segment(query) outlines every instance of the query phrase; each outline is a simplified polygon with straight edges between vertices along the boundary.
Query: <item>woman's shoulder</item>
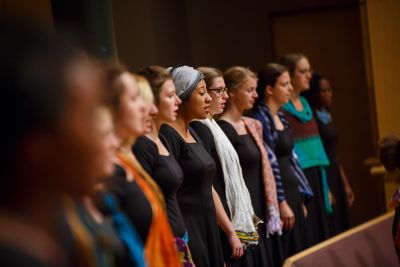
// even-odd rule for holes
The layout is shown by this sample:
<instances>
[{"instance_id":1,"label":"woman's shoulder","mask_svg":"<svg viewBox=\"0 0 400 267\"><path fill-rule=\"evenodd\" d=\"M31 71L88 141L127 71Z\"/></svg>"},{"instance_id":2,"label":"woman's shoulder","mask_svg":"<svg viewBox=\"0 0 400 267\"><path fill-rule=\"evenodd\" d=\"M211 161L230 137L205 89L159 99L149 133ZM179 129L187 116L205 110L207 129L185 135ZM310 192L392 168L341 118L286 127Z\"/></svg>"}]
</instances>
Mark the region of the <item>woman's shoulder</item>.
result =
<instances>
[{"instance_id":1,"label":"woman's shoulder","mask_svg":"<svg viewBox=\"0 0 400 267\"><path fill-rule=\"evenodd\" d=\"M160 128L159 133L164 136L167 135L179 135L173 127L167 124L162 124Z\"/></svg>"},{"instance_id":2,"label":"woman's shoulder","mask_svg":"<svg viewBox=\"0 0 400 267\"><path fill-rule=\"evenodd\" d=\"M157 152L157 145L149 138L145 136L140 136L142 137L137 138L133 146L133 151L136 155L136 152L140 151L153 152Z\"/></svg>"},{"instance_id":3,"label":"woman's shoulder","mask_svg":"<svg viewBox=\"0 0 400 267\"><path fill-rule=\"evenodd\" d=\"M214 138L213 134L207 125L200 121L194 121L190 123L190 127L193 129L199 140L200 141L204 144L206 148L210 153L215 149L215 145Z\"/></svg>"},{"instance_id":4,"label":"woman's shoulder","mask_svg":"<svg viewBox=\"0 0 400 267\"><path fill-rule=\"evenodd\" d=\"M200 121L194 121L190 123L190 126L200 138L201 139L204 141L204 139L212 139L213 137L212 133L208 127L203 123Z\"/></svg>"},{"instance_id":5,"label":"woman's shoulder","mask_svg":"<svg viewBox=\"0 0 400 267\"><path fill-rule=\"evenodd\" d=\"M238 135L238 134L234 126L231 122L230 122L226 120L222 119L217 122L219 126L225 134L229 139L232 142L236 142Z\"/></svg>"},{"instance_id":6,"label":"woman's shoulder","mask_svg":"<svg viewBox=\"0 0 400 267\"><path fill-rule=\"evenodd\" d=\"M262 129L262 123L258 120L257 119L245 116L243 116L242 119L249 125L256 128L258 130Z\"/></svg>"},{"instance_id":7,"label":"woman's shoulder","mask_svg":"<svg viewBox=\"0 0 400 267\"><path fill-rule=\"evenodd\" d=\"M178 132L171 126L167 124L163 124L160 128L159 135L160 138L169 151L170 152L177 158L178 158L180 153L182 149L186 144L185 140L184 140Z\"/></svg>"}]
</instances>

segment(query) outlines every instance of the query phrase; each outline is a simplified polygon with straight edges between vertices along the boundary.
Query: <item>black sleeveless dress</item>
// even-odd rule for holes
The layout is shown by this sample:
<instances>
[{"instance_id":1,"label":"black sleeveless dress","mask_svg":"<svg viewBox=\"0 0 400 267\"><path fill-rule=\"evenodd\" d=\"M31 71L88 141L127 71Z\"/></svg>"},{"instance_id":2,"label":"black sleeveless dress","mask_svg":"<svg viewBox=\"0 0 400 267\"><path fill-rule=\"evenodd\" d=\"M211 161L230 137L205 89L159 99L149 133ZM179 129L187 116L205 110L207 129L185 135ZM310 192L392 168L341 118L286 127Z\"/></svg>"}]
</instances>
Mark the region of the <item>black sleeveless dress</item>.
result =
<instances>
[{"instance_id":1,"label":"black sleeveless dress","mask_svg":"<svg viewBox=\"0 0 400 267\"><path fill-rule=\"evenodd\" d=\"M163 193L165 199L168 219L175 236L180 238L184 237L185 229L184 221L179 207L176 195L178 189L181 185L183 181L183 172L173 155L171 154L167 156L163 155L160 155L156 144L146 136L142 136L137 139L132 149L137 159L145 170L149 173L154 180L159 186Z\"/></svg>"},{"instance_id":2,"label":"black sleeveless dress","mask_svg":"<svg viewBox=\"0 0 400 267\"><path fill-rule=\"evenodd\" d=\"M257 146L252 137L248 134L242 135L238 135L233 126L228 122L220 120L218 123L233 145L238 154L243 173L243 177L250 194L251 199L255 214L264 222L266 221L266 202L263 188L261 154ZM266 236L266 232L265 223L259 225L259 235L260 237L258 245L254 248L249 248L241 259L240 266L276 266L275 262L275 258L279 258L279 256L275 256L273 250L272 240Z\"/></svg>"},{"instance_id":3,"label":"black sleeveless dress","mask_svg":"<svg viewBox=\"0 0 400 267\"><path fill-rule=\"evenodd\" d=\"M168 125L163 125L160 130L160 134L165 140L182 169L184 176L183 182L177 192L177 198L189 236L189 240L188 244L192 254L193 260L196 266L206 267L211 266L219 267L224 265L221 243L217 224L216 213L212 195L212 186L216 173L216 166L214 161L192 129L190 129L192 134L198 143L186 143L176 130Z\"/></svg>"},{"instance_id":4,"label":"black sleeveless dress","mask_svg":"<svg viewBox=\"0 0 400 267\"><path fill-rule=\"evenodd\" d=\"M295 216L295 223L294 227L290 232L284 231L281 238L284 255L285 258L289 257L307 248L307 236L305 219L302 204L302 198L299 189L299 183L291 164L293 147L294 143L287 128L281 131L277 131L278 135L275 146L275 153L279 164L279 168L283 185L285 191L286 199Z\"/></svg>"},{"instance_id":5,"label":"black sleeveless dress","mask_svg":"<svg viewBox=\"0 0 400 267\"><path fill-rule=\"evenodd\" d=\"M348 217L348 210L346 197L344 185L341 174L340 169L340 165L338 159L337 147L338 143L338 130L335 125L331 122L327 124L324 123L318 119L318 116L316 116L320 134L322 141L330 163L329 167L327 167L327 174L330 191L334 195L336 202L333 208L332 221L331 230L333 234L338 234L345 231L349 228Z\"/></svg>"}]
</instances>

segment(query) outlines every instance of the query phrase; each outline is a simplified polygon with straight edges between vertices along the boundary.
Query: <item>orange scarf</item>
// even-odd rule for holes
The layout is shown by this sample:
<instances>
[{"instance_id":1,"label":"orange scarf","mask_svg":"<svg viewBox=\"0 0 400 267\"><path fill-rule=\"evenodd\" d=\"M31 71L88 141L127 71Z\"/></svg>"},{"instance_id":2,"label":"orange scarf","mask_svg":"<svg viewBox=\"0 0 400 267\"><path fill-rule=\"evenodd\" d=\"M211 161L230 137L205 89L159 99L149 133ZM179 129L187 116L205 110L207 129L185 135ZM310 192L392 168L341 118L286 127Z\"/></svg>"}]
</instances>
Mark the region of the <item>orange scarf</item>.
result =
<instances>
[{"instance_id":1,"label":"orange scarf","mask_svg":"<svg viewBox=\"0 0 400 267\"><path fill-rule=\"evenodd\" d=\"M134 177L135 181L141 189L150 203L153 215L149 231L144 248L145 252L144 253L149 267L169 267L182 266L175 243L175 238L170 227L165 211L165 205L163 196L161 190L151 177L142 167L140 164L133 156L120 151L116 153L118 161L122 168L126 171L128 176L131 175Z\"/></svg>"}]
</instances>

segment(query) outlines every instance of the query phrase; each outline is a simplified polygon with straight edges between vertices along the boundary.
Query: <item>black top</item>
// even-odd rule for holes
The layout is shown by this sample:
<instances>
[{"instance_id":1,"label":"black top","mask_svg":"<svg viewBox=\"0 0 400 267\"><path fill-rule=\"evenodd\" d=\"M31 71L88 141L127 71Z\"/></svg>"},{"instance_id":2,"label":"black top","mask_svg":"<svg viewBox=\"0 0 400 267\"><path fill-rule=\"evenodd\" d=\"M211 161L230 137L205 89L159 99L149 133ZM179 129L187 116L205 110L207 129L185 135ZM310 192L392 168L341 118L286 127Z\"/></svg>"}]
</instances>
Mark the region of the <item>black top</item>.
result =
<instances>
[{"instance_id":1,"label":"black top","mask_svg":"<svg viewBox=\"0 0 400 267\"><path fill-rule=\"evenodd\" d=\"M308 245L307 240L306 223L303 210L303 203L299 188L299 182L292 166L292 152L294 144L293 138L291 137L289 129L286 127L283 131L277 131L278 137L275 142L275 151L280 171L283 187L285 191L287 202L294 214L295 218L295 223L293 229L290 231L285 231L281 238L284 257L289 257L305 249Z\"/></svg>"},{"instance_id":2,"label":"black top","mask_svg":"<svg viewBox=\"0 0 400 267\"><path fill-rule=\"evenodd\" d=\"M182 212L187 211L194 212L193 207L206 210L209 212L215 212L215 208L213 202L210 203L208 200L212 199L212 194L211 190L215 175L216 169L215 163L208 153L205 149L202 142L197 136L191 128L190 130L192 135L199 141L195 143L186 143L184 139L177 133L175 129L167 125L163 125L160 130L160 133L167 142L171 153L174 155L183 171L185 179L178 191L178 201L181 207ZM204 158L193 150L202 150ZM202 203L202 200L207 201Z\"/></svg>"},{"instance_id":3,"label":"black top","mask_svg":"<svg viewBox=\"0 0 400 267\"><path fill-rule=\"evenodd\" d=\"M237 151L242 169L244 180L249 191L255 214L261 219L265 221L266 210L265 197L263 190L264 187L262 177L262 173L261 154L254 140L249 134L239 135L233 126L229 122L221 120L218 123L221 128L225 133Z\"/></svg>"},{"instance_id":4,"label":"black top","mask_svg":"<svg viewBox=\"0 0 400 267\"><path fill-rule=\"evenodd\" d=\"M294 141L290 134L289 128L285 128L285 129L281 131L277 131L278 137L275 142L275 152L279 165L283 186L287 196L287 200L289 205L295 213L298 212L293 209L302 209L302 201L299 189L299 184L298 179L291 164L292 158L292 154L294 143Z\"/></svg>"},{"instance_id":5,"label":"black top","mask_svg":"<svg viewBox=\"0 0 400 267\"><path fill-rule=\"evenodd\" d=\"M163 125L160 130L160 134L164 137L168 144L168 147L178 162L184 174L184 179L182 184L177 193L178 202L186 225L189 236L189 246L196 266L223 266L223 258L216 218L216 213L212 195L212 186L216 171L216 166L214 161L203 145L201 141L193 130L189 127L191 133L197 141L196 143L187 143L179 134L175 129L168 125Z\"/></svg>"},{"instance_id":6,"label":"black top","mask_svg":"<svg viewBox=\"0 0 400 267\"><path fill-rule=\"evenodd\" d=\"M133 147L133 152L142 166L151 176L157 183L163 192L166 203L168 219L174 233L178 237L183 237L185 231L185 227L183 219L177 200L176 194L183 181L183 172L175 158L171 154L167 156L160 155L156 144L150 139L144 136L137 139Z\"/></svg>"},{"instance_id":7,"label":"black top","mask_svg":"<svg viewBox=\"0 0 400 267\"><path fill-rule=\"evenodd\" d=\"M294 141L290 134L289 128L285 128L285 129L277 131L278 137L276 140L275 149L275 154L277 158L287 157L291 157L294 145Z\"/></svg>"},{"instance_id":8,"label":"black top","mask_svg":"<svg viewBox=\"0 0 400 267\"><path fill-rule=\"evenodd\" d=\"M121 209L129 218L136 229L142 240L145 245L152 219L152 210L150 202L149 202L141 189L135 181L128 182L126 173L124 169L120 166L116 164L116 170L113 176L105 181L110 192L115 195L118 200L118 204Z\"/></svg>"},{"instance_id":9,"label":"black top","mask_svg":"<svg viewBox=\"0 0 400 267\"><path fill-rule=\"evenodd\" d=\"M214 138L209 128L200 121L194 121L189 124L195 131L202 141L205 147L209 153L213 158L216 164L217 170L216 178L214 181L213 185L220 198L226 213L230 218L230 211L227 203L226 196L225 185L222 167L220 161L216 148Z\"/></svg>"},{"instance_id":10,"label":"black top","mask_svg":"<svg viewBox=\"0 0 400 267\"><path fill-rule=\"evenodd\" d=\"M338 135L339 135L337 127L331 122L327 124L324 123L320 121L317 116L317 122L321 139L325 150L331 165L336 165L338 164L337 153Z\"/></svg>"},{"instance_id":11,"label":"black top","mask_svg":"<svg viewBox=\"0 0 400 267\"><path fill-rule=\"evenodd\" d=\"M348 213L347 198L345 190L345 186L342 177L340 169L340 165L338 157L338 150L339 132L336 126L332 121L328 123L324 123L316 116L321 138L327 155L330 162L330 164L327 168L327 174L329 186L330 190L336 199L336 203L333 214L334 219L334 223L332 227L332 233L338 234L348 229L349 228L348 217Z\"/></svg>"}]
</instances>

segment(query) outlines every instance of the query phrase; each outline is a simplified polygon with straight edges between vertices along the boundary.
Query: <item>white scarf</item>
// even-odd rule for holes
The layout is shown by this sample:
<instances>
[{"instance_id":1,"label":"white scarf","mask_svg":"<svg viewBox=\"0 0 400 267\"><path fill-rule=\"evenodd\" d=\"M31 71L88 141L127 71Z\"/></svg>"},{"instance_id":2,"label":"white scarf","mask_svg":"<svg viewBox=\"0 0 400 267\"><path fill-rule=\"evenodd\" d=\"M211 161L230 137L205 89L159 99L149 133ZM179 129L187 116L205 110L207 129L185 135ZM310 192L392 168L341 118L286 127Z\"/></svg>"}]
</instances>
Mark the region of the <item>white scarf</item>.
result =
<instances>
[{"instance_id":1,"label":"white scarf","mask_svg":"<svg viewBox=\"0 0 400 267\"><path fill-rule=\"evenodd\" d=\"M258 240L257 225L262 222L255 214L252 205L250 195L243 178L243 174L238 155L235 149L228 138L219 126L214 119L206 119L200 121L209 128L214 138L215 145L219 158L222 167L225 185L226 200L231 214L231 220L234 228L240 240L246 245L254 245L258 244Z\"/></svg>"}]
</instances>

